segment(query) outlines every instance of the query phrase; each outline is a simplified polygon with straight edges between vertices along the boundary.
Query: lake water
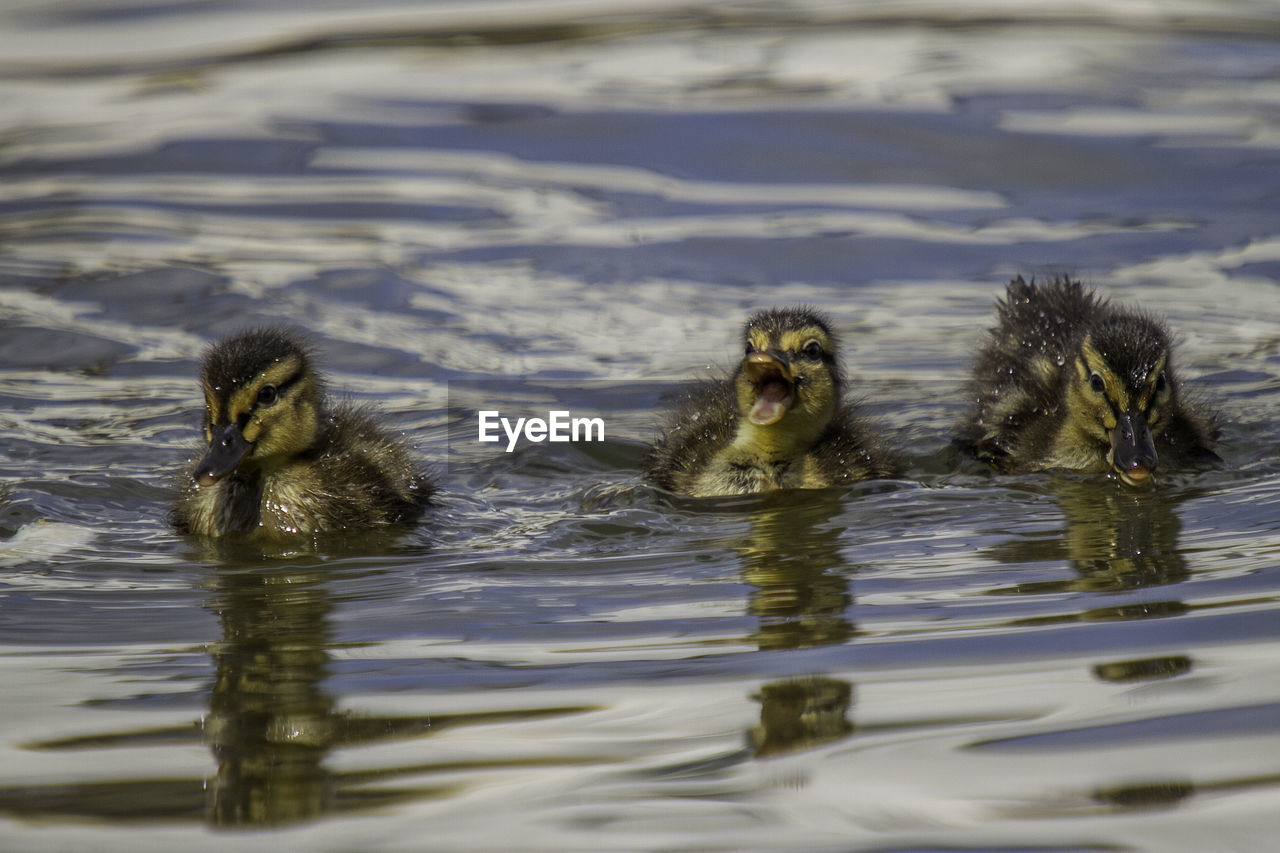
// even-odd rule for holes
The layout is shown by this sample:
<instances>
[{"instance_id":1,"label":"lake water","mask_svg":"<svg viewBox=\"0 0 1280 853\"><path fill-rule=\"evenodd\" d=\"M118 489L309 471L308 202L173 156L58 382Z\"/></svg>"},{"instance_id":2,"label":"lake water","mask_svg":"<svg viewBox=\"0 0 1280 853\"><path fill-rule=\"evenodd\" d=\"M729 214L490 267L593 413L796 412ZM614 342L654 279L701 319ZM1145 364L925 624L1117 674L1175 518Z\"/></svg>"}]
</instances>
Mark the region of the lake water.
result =
<instances>
[{"instance_id":1,"label":"lake water","mask_svg":"<svg viewBox=\"0 0 1280 853\"><path fill-rule=\"evenodd\" d=\"M601 2L117 4L68 0L0 7L0 849L35 850L581 851L1272 850L1280 828L1280 13L1272 2L748 3ZM379 405L439 474L441 506L413 533L316 553L213 549L174 535L163 522L179 466L199 441L199 357L209 341L246 326L282 321L314 336L335 391ZM1162 476L1151 491L1065 474L1001 478L954 472L945 450L975 346L1008 277L1064 272L1168 319L1184 380L1223 411L1222 470ZM843 335L855 392L907 449L913 471L904 481L763 499L689 500L658 492L640 474L668 394L733 362L740 323L755 309L803 301L827 311ZM528 416L558 406L606 420L606 442L500 447L475 440L479 410Z\"/></svg>"}]
</instances>

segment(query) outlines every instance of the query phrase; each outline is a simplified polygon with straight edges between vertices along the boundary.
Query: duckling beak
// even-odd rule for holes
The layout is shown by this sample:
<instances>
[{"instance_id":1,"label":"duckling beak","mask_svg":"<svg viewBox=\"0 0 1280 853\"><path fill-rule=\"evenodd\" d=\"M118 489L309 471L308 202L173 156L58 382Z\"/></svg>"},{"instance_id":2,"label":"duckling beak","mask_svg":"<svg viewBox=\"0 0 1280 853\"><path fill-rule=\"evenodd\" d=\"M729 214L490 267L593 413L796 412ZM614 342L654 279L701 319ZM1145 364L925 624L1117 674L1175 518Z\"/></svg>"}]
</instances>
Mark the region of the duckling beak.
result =
<instances>
[{"instance_id":1,"label":"duckling beak","mask_svg":"<svg viewBox=\"0 0 1280 853\"><path fill-rule=\"evenodd\" d=\"M239 427L233 423L220 428L214 426L212 439L208 452L196 467L194 478L198 485L211 485L232 472L250 449L251 445L244 437Z\"/></svg>"},{"instance_id":2,"label":"duckling beak","mask_svg":"<svg viewBox=\"0 0 1280 853\"><path fill-rule=\"evenodd\" d=\"M748 416L749 422L761 426L768 426L780 421L795 403L795 387L788 362L781 354L770 352L753 352L744 359L742 369L753 384L756 397Z\"/></svg>"},{"instance_id":3,"label":"duckling beak","mask_svg":"<svg viewBox=\"0 0 1280 853\"><path fill-rule=\"evenodd\" d=\"M1148 424L1141 412L1121 413L1115 428L1111 433L1112 448L1108 460L1123 481L1130 485L1138 485L1146 482L1157 466L1158 459Z\"/></svg>"}]
</instances>

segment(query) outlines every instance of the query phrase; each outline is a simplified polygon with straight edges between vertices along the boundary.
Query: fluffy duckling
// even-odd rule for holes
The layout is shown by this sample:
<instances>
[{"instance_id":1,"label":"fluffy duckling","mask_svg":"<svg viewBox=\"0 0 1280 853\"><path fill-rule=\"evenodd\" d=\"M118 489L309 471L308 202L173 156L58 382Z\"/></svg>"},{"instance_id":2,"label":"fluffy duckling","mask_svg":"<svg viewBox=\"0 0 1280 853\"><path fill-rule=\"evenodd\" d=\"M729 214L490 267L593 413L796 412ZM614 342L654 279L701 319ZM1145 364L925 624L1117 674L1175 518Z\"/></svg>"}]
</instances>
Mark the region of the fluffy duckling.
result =
<instances>
[{"instance_id":1,"label":"fluffy duckling","mask_svg":"<svg viewBox=\"0 0 1280 853\"><path fill-rule=\"evenodd\" d=\"M414 521L424 509L434 488L427 477L416 468L403 441L385 431L366 409L346 403L326 405L322 379L314 368L311 349L298 335L277 328L242 332L211 347L204 358L202 377L206 408L204 431L208 451L186 471L185 484L171 517L178 530L199 535L253 534L277 540Z\"/></svg>"},{"instance_id":2,"label":"fluffy duckling","mask_svg":"<svg viewBox=\"0 0 1280 853\"><path fill-rule=\"evenodd\" d=\"M1145 314L1116 307L1064 277L1039 286L1017 277L1008 286L1006 298L998 303L998 323L976 362L970 394L977 404L955 441L966 451L1008 473L1060 468L1099 472L1112 471L1128 485L1148 482L1158 466L1171 468L1220 461L1210 448L1217 435L1212 416L1198 411L1184 399L1174 369L1169 334L1160 322Z\"/></svg>"},{"instance_id":3,"label":"fluffy duckling","mask_svg":"<svg viewBox=\"0 0 1280 853\"><path fill-rule=\"evenodd\" d=\"M837 358L837 340L829 322L815 311L803 307L764 311L753 316L744 327L745 356L730 379L704 383L690 392L673 415L664 436L650 454L648 475L660 487L698 497L762 492L782 488L819 488L898 474L898 465L850 404L842 404L843 378Z\"/></svg>"}]
</instances>

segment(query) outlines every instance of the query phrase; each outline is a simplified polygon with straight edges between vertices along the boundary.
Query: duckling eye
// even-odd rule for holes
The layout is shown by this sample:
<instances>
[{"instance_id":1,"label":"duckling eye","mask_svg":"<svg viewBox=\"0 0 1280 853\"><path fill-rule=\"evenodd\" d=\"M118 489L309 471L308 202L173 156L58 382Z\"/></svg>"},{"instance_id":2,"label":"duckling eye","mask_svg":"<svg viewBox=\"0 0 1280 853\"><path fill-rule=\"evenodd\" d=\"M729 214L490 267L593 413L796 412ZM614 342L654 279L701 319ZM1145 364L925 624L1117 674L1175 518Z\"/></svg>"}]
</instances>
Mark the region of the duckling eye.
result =
<instances>
[{"instance_id":1,"label":"duckling eye","mask_svg":"<svg viewBox=\"0 0 1280 853\"><path fill-rule=\"evenodd\" d=\"M1156 393L1162 393L1167 388L1168 384L1166 375L1164 371L1161 371L1158 375L1155 386Z\"/></svg>"},{"instance_id":2,"label":"duckling eye","mask_svg":"<svg viewBox=\"0 0 1280 853\"><path fill-rule=\"evenodd\" d=\"M257 404L264 406L270 406L275 402L278 396L277 388L272 385L265 385L259 391L257 397Z\"/></svg>"},{"instance_id":3,"label":"duckling eye","mask_svg":"<svg viewBox=\"0 0 1280 853\"><path fill-rule=\"evenodd\" d=\"M1098 394L1104 393L1105 389L1105 382L1099 373L1093 372L1090 377L1090 386L1092 391Z\"/></svg>"},{"instance_id":4,"label":"duckling eye","mask_svg":"<svg viewBox=\"0 0 1280 853\"><path fill-rule=\"evenodd\" d=\"M816 340L811 340L804 345L802 352L805 356L811 359L820 359L823 355L823 349L820 343Z\"/></svg>"}]
</instances>

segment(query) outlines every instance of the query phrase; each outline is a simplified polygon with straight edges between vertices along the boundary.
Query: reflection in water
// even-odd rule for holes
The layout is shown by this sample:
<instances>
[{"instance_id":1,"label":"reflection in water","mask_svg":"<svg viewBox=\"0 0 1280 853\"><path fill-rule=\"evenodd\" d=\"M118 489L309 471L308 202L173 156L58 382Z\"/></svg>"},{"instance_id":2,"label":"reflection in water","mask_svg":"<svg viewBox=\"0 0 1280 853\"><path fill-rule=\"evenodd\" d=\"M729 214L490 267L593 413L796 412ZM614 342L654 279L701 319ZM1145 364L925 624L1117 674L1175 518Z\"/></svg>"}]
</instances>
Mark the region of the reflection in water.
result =
<instances>
[{"instance_id":1,"label":"reflection in water","mask_svg":"<svg viewBox=\"0 0 1280 853\"><path fill-rule=\"evenodd\" d=\"M839 543L842 528L832 521L843 507L828 493L805 494L782 492L764 499L764 505L751 516L751 531L746 542L735 548L745 561L744 580L755 588L747 608L759 621L753 638L761 650L792 649L846 643L855 633L853 624L845 617L853 599ZM761 703L760 722L748 738L758 757L766 757L818 745L848 736L855 728L848 718L854 690L848 682L819 675L764 684L755 698Z\"/></svg>"},{"instance_id":2,"label":"reflection in water","mask_svg":"<svg viewBox=\"0 0 1280 853\"><path fill-rule=\"evenodd\" d=\"M745 560L744 580L754 588L747 610L758 619L758 628L753 638L761 650L793 649L845 643L855 631L845 615L853 600L839 543L842 528L832 521L842 507L825 492L798 498L795 492L779 493L751 516L751 530L746 542L734 548ZM782 504L789 499L795 503Z\"/></svg>"},{"instance_id":3,"label":"reflection in water","mask_svg":"<svg viewBox=\"0 0 1280 853\"><path fill-rule=\"evenodd\" d=\"M331 751L438 734L457 726L529 721L594 710L584 705L405 716L368 716L337 710L324 685L329 663L331 598L327 588L331 571L291 571L279 568L219 570L208 606L217 612L224 634L211 653L216 670L208 714L201 724L84 735L25 744L27 750L89 752L175 745L185 748L204 737L218 763L215 779L179 778L54 783L49 785L0 788L0 813L23 815L24 819L53 816L131 823L161 820L202 821L222 828L258 828L300 823L328 813L356 813L410 801L453 796L458 789L458 772L487 772L505 766L536 767L528 758L431 761L336 773L324 765ZM549 764L567 763L562 759L546 759Z\"/></svg>"},{"instance_id":4,"label":"reflection in water","mask_svg":"<svg viewBox=\"0 0 1280 853\"><path fill-rule=\"evenodd\" d=\"M211 604L219 613L224 638L214 651L216 675L205 731L219 767L206 804L209 822L218 827L272 826L307 820L331 811L357 811L409 800L450 796L455 792L452 783L392 788L393 779L458 771L465 763L406 765L363 772L333 773L323 764L331 750L434 734L457 725L528 720L588 710L583 706L398 717L372 717L337 711L323 687L329 661L331 601L325 572L222 571ZM492 767L502 764L491 760L476 765Z\"/></svg>"},{"instance_id":5,"label":"reflection in water","mask_svg":"<svg viewBox=\"0 0 1280 853\"><path fill-rule=\"evenodd\" d=\"M1093 673L1100 680L1116 683L1138 682L1159 680L1181 676L1191 672L1193 663L1190 657L1183 655L1174 655L1150 658L1102 663L1094 666Z\"/></svg>"},{"instance_id":6,"label":"reflection in water","mask_svg":"<svg viewBox=\"0 0 1280 853\"><path fill-rule=\"evenodd\" d=\"M1067 521L1061 537L1046 548L1043 543L1009 542L1000 547L1004 560L1028 562L1066 558L1075 574L1074 578L1025 584L996 592L1042 594L1073 592L1110 594L1181 583L1190 575L1178 547L1180 524L1175 510L1177 501L1160 488L1142 491L1116 488L1108 482L1073 480L1060 482L1059 501ZM1093 808L1111 812L1172 808L1183 804L1196 790L1187 779L1153 779L1100 786L1087 794ZM1132 684L1180 677L1192 671L1193 659L1184 654L1097 663L1091 670L1096 679L1116 684ZM1125 620L1184 614L1188 608L1182 601L1171 598L1161 601L1128 602L1066 615L1019 620L1022 625L1069 621Z\"/></svg>"},{"instance_id":7,"label":"reflection in water","mask_svg":"<svg viewBox=\"0 0 1280 853\"><path fill-rule=\"evenodd\" d=\"M1188 573L1178 547L1180 524L1168 492L1155 489L1136 493L1104 483L1078 481L1067 484L1060 492L1060 501L1066 516L1065 539L1069 558L1080 579L1074 590L1106 591L1177 583L1187 579Z\"/></svg>"},{"instance_id":8,"label":"reflection in water","mask_svg":"<svg viewBox=\"0 0 1280 853\"><path fill-rule=\"evenodd\" d=\"M216 826L267 825L288 823L316 816L328 809L333 783L322 763L335 738L333 700L322 690L327 664L329 598L319 576L313 572L299 575L256 572L220 573L214 604L221 621L224 639L212 652L217 673L204 729L218 763L217 777L209 789L209 821Z\"/></svg>"},{"instance_id":9,"label":"reflection in water","mask_svg":"<svg viewBox=\"0 0 1280 853\"><path fill-rule=\"evenodd\" d=\"M1059 482L1058 498L1067 522L1061 536L1048 540L1012 539L989 550L996 560L1012 563L1035 563L1066 559L1077 576L1068 579L1032 582L992 590L993 594L1109 593L1177 584L1187 579L1189 573L1178 547L1180 524L1174 508L1186 495L1175 496L1158 488L1143 491L1118 488L1108 481L1064 479ZM1069 614L1018 620L1013 624L1026 625L1068 621L1094 621L1176 615L1186 612L1187 606L1177 598L1160 601L1131 602Z\"/></svg>"},{"instance_id":10,"label":"reflection in water","mask_svg":"<svg viewBox=\"0 0 1280 853\"><path fill-rule=\"evenodd\" d=\"M1184 779L1135 783L1112 787L1098 789L1093 792L1093 799L1100 804L1120 810L1128 810L1150 808L1169 808L1180 804L1191 796L1195 791L1193 784Z\"/></svg>"},{"instance_id":11,"label":"reflection in water","mask_svg":"<svg viewBox=\"0 0 1280 853\"><path fill-rule=\"evenodd\" d=\"M838 679L816 676L764 684L756 698L761 704L760 724L750 733L750 742L758 757L766 757L811 747L841 739L853 733L854 726L847 718L852 702L852 684Z\"/></svg>"}]
</instances>

